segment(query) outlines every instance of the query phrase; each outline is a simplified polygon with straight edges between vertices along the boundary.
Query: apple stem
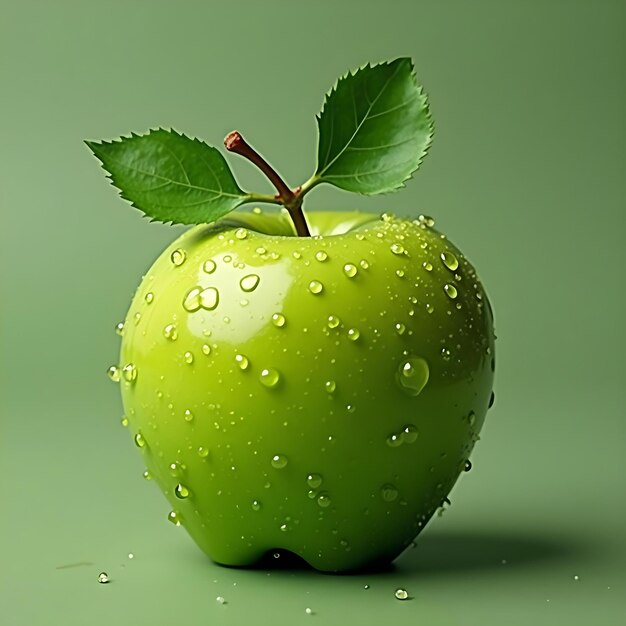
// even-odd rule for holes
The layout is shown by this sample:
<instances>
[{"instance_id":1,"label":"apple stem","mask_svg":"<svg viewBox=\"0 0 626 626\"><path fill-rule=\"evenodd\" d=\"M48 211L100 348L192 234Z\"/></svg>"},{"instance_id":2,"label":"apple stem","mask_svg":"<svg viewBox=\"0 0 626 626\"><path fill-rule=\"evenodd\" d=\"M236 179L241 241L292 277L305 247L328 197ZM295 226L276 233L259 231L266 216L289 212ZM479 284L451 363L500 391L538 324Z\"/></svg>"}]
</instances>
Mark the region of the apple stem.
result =
<instances>
[{"instance_id":1,"label":"apple stem","mask_svg":"<svg viewBox=\"0 0 626 626\"><path fill-rule=\"evenodd\" d=\"M261 170L275 187L278 192L277 198L288 211L295 227L298 236L307 237L311 236L306 220L302 211L303 196L301 186L293 192L280 176L264 158L249 145L238 131L231 131L224 140L224 144L227 150L248 159Z\"/></svg>"}]
</instances>

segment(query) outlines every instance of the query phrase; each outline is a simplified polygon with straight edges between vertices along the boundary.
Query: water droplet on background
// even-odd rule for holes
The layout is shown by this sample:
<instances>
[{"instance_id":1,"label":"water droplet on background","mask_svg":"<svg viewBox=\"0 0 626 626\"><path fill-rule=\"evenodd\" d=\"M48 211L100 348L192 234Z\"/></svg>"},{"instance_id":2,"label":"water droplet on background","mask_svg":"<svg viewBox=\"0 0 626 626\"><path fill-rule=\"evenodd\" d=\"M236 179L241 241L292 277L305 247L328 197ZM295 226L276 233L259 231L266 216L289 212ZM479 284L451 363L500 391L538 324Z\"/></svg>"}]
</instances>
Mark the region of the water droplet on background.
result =
<instances>
[{"instance_id":1,"label":"water droplet on background","mask_svg":"<svg viewBox=\"0 0 626 626\"><path fill-rule=\"evenodd\" d=\"M407 591L406 590L402 588L397 588L399 589L396 589L394 594L395 596L398 600L407 600L409 596Z\"/></svg>"},{"instance_id":2,"label":"water droplet on background","mask_svg":"<svg viewBox=\"0 0 626 626\"><path fill-rule=\"evenodd\" d=\"M114 382L119 382L120 380L120 371L118 367L114 365L111 365L107 370L107 376Z\"/></svg>"},{"instance_id":3,"label":"water droplet on background","mask_svg":"<svg viewBox=\"0 0 626 626\"><path fill-rule=\"evenodd\" d=\"M108 574L105 572L101 572L98 576L98 581L100 584L104 584L108 583L110 579L109 578Z\"/></svg>"},{"instance_id":4,"label":"water droplet on background","mask_svg":"<svg viewBox=\"0 0 626 626\"><path fill-rule=\"evenodd\" d=\"M116 334L120 336L123 336L125 327L124 322L120 322L116 324L115 329Z\"/></svg>"}]
</instances>

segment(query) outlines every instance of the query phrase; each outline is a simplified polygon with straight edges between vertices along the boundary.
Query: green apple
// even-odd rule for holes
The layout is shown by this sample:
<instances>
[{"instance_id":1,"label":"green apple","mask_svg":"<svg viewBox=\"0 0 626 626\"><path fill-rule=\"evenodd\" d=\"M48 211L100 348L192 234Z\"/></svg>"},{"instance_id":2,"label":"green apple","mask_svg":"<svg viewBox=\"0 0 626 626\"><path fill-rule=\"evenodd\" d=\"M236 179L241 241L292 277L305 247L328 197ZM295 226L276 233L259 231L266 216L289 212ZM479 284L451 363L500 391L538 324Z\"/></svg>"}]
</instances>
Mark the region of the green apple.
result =
<instances>
[{"instance_id":1,"label":"green apple","mask_svg":"<svg viewBox=\"0 0 626 626\"><path fill-rule=\"evenodd\" d=\"M295 237L285 214L242 214L189 230L160 255L139 286L124 324L120 365L124 411L150 476L159 484L171 506L170 520L183 526L199 546L217 563L238 566L254 564L269 550L288 549L319 570L340 571L392 560L409 544L444 500L467 462L491 400L494 367L493 316L473 266L426 218L412 220L358 213L319 213L308 215L312 237Z\"/></svg>"},{"instance_id":2,"label":"green apple","mask_svg":"<svg viewBox=\"0 0 626 626\"><path fill-rule=\"evenodd\" d=\"M123 195L152 220L195 225L161 254L140 284L120 332L123 336L119 366L111 366L109 375L120 382L127 424L146 464L146 475L160 485L172 508L168 519L183 528L215 562L238 567L256 563L270 550L294 552L320 571L344 571L391 561L414 539L438 507L442 506L460 473L470 468L469 457L493 398L494 354L493 312L473 267L426 216L408 219L362 213L302 212L303 197L321 183L366 195L399 190L420 164L431 143L433 127L424 92L417 83L410 59L399 59L346 74L327 95L318 119L319 137L317 171L295 190L235 131L226 136L226 149L255 163L276 188L277 196L242 191L218 149L172 130L159 129L109 142L87 142ZM279 204L282 212L230 213L245 203Z\"/></svg>"}]
</instances>

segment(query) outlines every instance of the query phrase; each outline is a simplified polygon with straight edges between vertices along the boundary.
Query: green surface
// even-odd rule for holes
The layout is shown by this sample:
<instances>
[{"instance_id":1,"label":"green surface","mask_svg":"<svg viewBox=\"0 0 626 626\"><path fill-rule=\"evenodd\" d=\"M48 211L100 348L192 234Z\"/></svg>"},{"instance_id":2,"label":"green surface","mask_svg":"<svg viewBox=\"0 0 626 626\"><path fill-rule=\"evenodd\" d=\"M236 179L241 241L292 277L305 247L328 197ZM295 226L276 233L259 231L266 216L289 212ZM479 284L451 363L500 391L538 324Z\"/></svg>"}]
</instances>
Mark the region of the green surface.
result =
<instances>
[{"instance_id":1,"label":"green surface","mask_svg":"<svg viewBox=\"0 0 626 626\"><path fill-rule=\"evenodd\" d=\"M623 296L626 100L623 2L502 2L444 3L223 3L108 2L4 3L0 16L2 267L0 487L3 505L0 526L0 622L3 626L63 624L280 624L319 623L486 625L621 624L625 612L626 526L623 459L625 447L623 364L625 300ZM306 570L234 571L211 564L184 533L166 521L167 502L142 476L141 462L120 423L119 392L103 374L117 356L118 338L111 329L123 316L141 275L180 229L152 225L119 201L81 140L169 124L216 145L235 127L294 184L308 176L315 153L315 118L324 91L346 68L401 55L411 56L428 93L436 126L434 146L422 169L402 194L359 199L332 189L316 189L307 199L307 208L390 210L400 214L428 212L476 266L495 307L498 359L495 402L472 460L475 466L452 490L452 506L389 571L337 577ZM230 159L242 186L263 189L264 181L244 163ZM396 587L406 587L412 599L401 603L392 596ZM111 584L98 585L97 574L106 569Z\"/></svg>"}]
</instances>

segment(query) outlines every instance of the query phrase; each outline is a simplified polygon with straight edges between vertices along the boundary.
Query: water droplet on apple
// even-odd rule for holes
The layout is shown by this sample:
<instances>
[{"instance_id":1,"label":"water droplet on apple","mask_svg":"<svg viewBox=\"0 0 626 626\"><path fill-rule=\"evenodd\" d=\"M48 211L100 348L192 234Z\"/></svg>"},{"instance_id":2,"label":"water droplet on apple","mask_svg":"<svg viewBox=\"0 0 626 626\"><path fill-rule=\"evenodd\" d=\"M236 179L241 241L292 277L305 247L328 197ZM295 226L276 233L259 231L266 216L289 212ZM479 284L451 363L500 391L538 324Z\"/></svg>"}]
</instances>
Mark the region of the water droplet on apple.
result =
<instances>
[{"instance_id":1,"label":"water droplet on apple","mask_svg":"<svg viewBox=\"0 0 626 626\"><path fill-rule=\"evenodd\" d=\"M172 477L178 477L182 475L183 469L182 465L178 462L177 461L170 463L168 468L169 472Z\"/></svg>"},{"instance_id":2,"label":"water droplet on apple","mask_svg":"<svg viewBox=\"0 0 626 626\"><path fill-rule=\"evenodd\" d=\"M321 474L313 473L308 475L306 480L309 487L316 489L320 487L323 481Z\"/></svg>"},{"instance_id":3,"label":"water droplet on apple","mask_svg":"<svg viewBox=\"0 0 626 626\"><path fill-rule=\"evenodd\" d=\"M325 262L328 258L328 254L324 251L320 250L315 253L315 257L317 261L321 262Z\"/></svg>"},{"instance_id":4,"label":"water droplet on apple","mask_svg":"<svg viewBox=\"0 0 626 626\"><path fill-rule=\"evenodd\" d=\"M474 411L470 411L468 415L468 421L471 427L472 426L474 425L476 420L476 416Z\"/></svg>"},{"instance_id":5,"label":"water droplet on apple","mask_svg":"<svg viewBox=\"0 0 626 626\"><path fill-rule=\"evenodd\" d=\"M251 507L253 511L260 511L262 507L262 506L261 502L257 500L253 500Z\"/></svg>"},{"instance_id":6,"label":"water droplet on apple","mask_svg":"<svg viewBox=\"0 0 626 626\"><path fill-rule=\"evenodd\" d=\"M294 258L298 260L302 258L302 254L298 251L296 250L292 252L293 259Z\"/></svg>"},{"instance_id":7,"label":"water droplet on apple","mask_svg":"<svg viewBox=\"0 0 626 626\"><path fill-rule=\"evenodd\" d=\"M146 446L146 442L145 439L141 433L142 432L138 432L134 437L134 441L136 446L140 448L144 448Z\"/></svg>"},{"instance_id":8,"label":"water droplet on apple","mask_svg":"<svg viewBox=\"0 0 626 626\"><path fill-rule=\"evenodd\" d=\"M107 370L107 376L114 382L119 382L120 380L120 371L118 367L114 365L111 365Z\"/></svg>"},{"instance_id":9,"label":"water droplet on apple","mask_svg":"<svg viewBox=\"0 0 626 626\"><path fill-rule=\"evenodd\" d=\"M393 448L398 447L402 445L403 441L402 437L399 435L394 433L394 434L389 435L386 440L386 442L388 446Z\"/></svg>"},{"instance_id":10,"label":"water droplet on apple","mask_svg":"<svg viewBox=\"0 0 626 626\"><path fill-rule=\"evenodd\" d=\"M402 269L397 269L395 272L396 274L399 278L403 278L405 275L405 271Z\"/></svg>"},{"instance_id":11,"label":"water droplet on apple","mask_svg":"<svg viewBox=\"0 0 626 626\"><path fill-rule=\"evenodd\" d=\"M285 468L288 463L288 460L286 456L279 454L277 454L272 457L271 462L272 467L276 469L281 469Z\"/></svg>"},{"instance_id":12,"label":"water droplet on apple","mask_svg":"<svg viewBox=\"0 0 626 626\"><path fill-rule=\"evenodd\" d=\"M274 369L269 368L267 369L263 369L260 375L260 382L265 386L270 388L275 387L278 383L280 379L280 375L278 371Z\"/></svg>"},{"instance_id":13,"label":"water droplet on apple","mask_svg":"<svg viewBox=\"0 0 626 626\"><path fill-rule=\"evenodd\" d=\"M401 588L397 588L394 593L395 597L399 600L407 600L409 596L408 592L405 589Z\"/></svg>"},{"instance_id":14,"label":"water droplet on apple","mask_svg":"<svg viewBox=\"0 0 626 626\"><path fill-rule=\"evenodd\" d=\"M447 295L452 299L456 298L458 294L458 292L456 288L453 284L448 283L444 285L444 290Z\"/></svg>"},{"instance_id":15,"label":"water droplet on apple","mask_svg":"<svg viewBox=\"0 0 626 626\"><path fill-rule=\"evenodd\" d=\"M124 415L121 419L120 422L123 427L127 427L129 423L129 422L128 418Z\"/></svg>"},{"instance_id":16,"label":"water droplet on apple","mask_svg":"<svg viewBox=\"0 0 626 626\"><path fill-rule=\"evenodd\" d=\"M208 274L212 274L216 269L216 263L212 260L207 260L203 265L203 271Z\"/></svg>"},{"instance_id":17,"label":"water droplet on apple","mask_svg":"<svg viewBox=\"0 0 626 626\"><path fill-rule=\"evenodd\" d=\"M230 263L232 260L232 256L227 254L223 256L222 261L225 263Z\"/></svg>"},{"instance_id":18,"label":"water droplet on apple","mask_svg":"<svg viewBox=\"0 0 626 626\"><path fill-rule=\"evenodd\" d=\"M488 408L491 408L493 405L495 401L495 393L492 391L489 401Z\"/></svg>"},{"instance_id":19,"label":"water droplet on apple","mask_svg":"<svg viewBox=\"0 0 626 626\"><path fill-rule=\"evenodd\" d=\"M186 257L186 252L182 249L175 249L171 254L170 258L173 265L178 267L184 264Z\"/></svg>"},{"instance_id":20,"label":"water droplet on apple","mask_svg":"<svg viewBox=\"0 0 626 626\"><path fill-rule=\"evenodd\" d=\"M428 364L425 359L418 357L409 357L401 362L397 372L397 381L401 389L409 395L416 396L420 394L428 382L430 373Z\"/></svg>"},{"instance_id":21,"label":"water droplet on apple","mask_svg":"<svg viewBox=\"0 0 626 626\"><path fill-rule=\"evenodd\" d=\"M398 496L398 491L394 485L390 484L385 484L381 489L381 496L384 501L388 502L392 502L396 500Z\"/></svg>"},{"instance_id":22,"label":"water droplet on apple","mask_svg":"<svg viewBox=\"0 0 626 626\"><path fill-rule=\"evenodd\" d=\"M435 225L435 221L432 217L425 215L419 215L417 219L420 226L424 228L431 228Z\"/></svg>"},{"instance_id":23,"label":"water droplet on apple","mask_svg":"<svg viewBox=\"0 0 626 626\"><path fill-rule=\"evenodd\" d=\"M406 330L406 326L402 323L399 322L395 324L395 330L398 335L402 335L404 334Z\"/></svg>"},{"instance_id":24,"label":"water droplet on apple","mask_svg":"<svg viewBox=\"0 0 626 626\"><path fill-rule=\"evenodd\" d=\"M177 512L172 510L168 515L168 520L176 526L178 527L182 524L182 519L181 514Z\"/></svg>"},{"instance_id":25,"label":"water droplet on apple","mask_svg":"<svg viewBox=\"0 0 626 626\"><path fill-rule=\"evenodd\" d=\"M187 293L183 301L183 307L186 311L191 312L195 312L201 308L200 298L201 288L199 287L194 287Z\"/></svg>"},{"instance_id":26,"label":"water droplet on apple","mask_svg":"<svg viewBox=\"0 0 626 626\"><path fill-rule=\"evenodd\" d=\"M267 254L267 249L264 247L260 246L255 249L256 253L262 256L263 255Z\"/></svg>"},{"instance_id":27,"label":"water droplet on apple","mask_svg":"<svg viewBox=\"0 0 626 626\"><path fill-rule=\"evenodd\" d=\"M346 407L347 412L352 414L353 413L356 411L356 406L352 404L347 404Z\"/></svg>"},{"instance_id":28,"label":"water droplet on apple","mask_svg":"<svg viewBox=\"0 0 626 626\"><path fill-rule=\"evenodd\" d=\"M200 456L202 458L207 458L209 454L209 449L205 447L201 446L200 446L197 451L199 457Z\"/></svg>"},{"instance_id":29,"label":"water droplet on apple","mask_svg":"<svg viewBox=\"0 0 626 626\"><path fill-rule=\"evenodd\" d=\"M214 310L217 306L219 302L219 293L217 289L213 287L208 288L203 290L200 294L200 301L201 307L207 310Z\"/></svg>"},{"instance_id":30,"label":"water droplet on apple","mask_svg":"<svg viewBox=\"0 0 626 626\"><path fill-rule=\"evenodd\" d=\"M329 328L333 329L337 328L340 324L340 320L337 316L333 315L329 315L327 320L327 324Z\"/></svg>"},{"instance_id":31,"label":"water droplet on apple","mask_svg":"<svg viewBox=\"0 0 626 626\"><path fill-rule=\"evenodd\" d=\"M418 437L418 430L413 424L408 424L403 428L402 433L402 437L404 442L410 444L414 443Z\"/></svg>"},{"instance_id":32,"label":"water droplet on apple","mask_svg":"<svg viewBox=\"0 0 626 626\"><path fill-rule=\"evenodd\" d=\"M285 316L280 313L274 313L272 316L272 324L276 327L281 328L285 325L286 321L286 320Z\"/></svg>"},{"instance_id":33,"label":"water droplet on apple","mask_svg":"<svg viewBox=\"0 0 626 626\"><path fill-rule=\"evenodd\" d=\"M426 309L429 314L432 314L434 311L434 307L432 304L428 303L426 303Z\"/></svg>"},{"instance_id":34,"label":"water droplet on apple","mask_svg":"<svg viewBox=\"0 0 626 626\"><path fill-rule=\"evenodd\" d=\"M203 354L207 356L211 354L211 348L209 344L203 344L202 346L202 350Z\"/></svg>"},{"instance_id":35,"label":"water droplet on apple","mask_svg":"<svg viewBox=\"0 0 626 626\"><path fill-rule=\"evenodd\" d=\"M343 270L345 274L348 278L352 278L356 276L358 271L356 266L352 263L348 263L344 265Z\"/></svg>"},{"instance_id":36,"label":"water droplet on apple","mask_svg":"<svg viewBox=\"0 0 626 626\"><path fill-rule=\"evenodd\" d=\"M426 271L431 272L433 268L432 264L430 262L424 261L426 262L423 262L422 266Z\"/></svg>"},{"instance_id":37,"label":"water droplet on apple","mask_svg":"<svg viewBox=\"0 0 626 626\"><path fill-rule=\"evenodd\" d=\"M238 353L235 357L235 361L241 370L246 370L249 366L249 362L248 358L244 355Z\"/></svg>"},{"instance_id":38,"label":"water droplet on apple","mask_svg":"<svg viewBox=\"0 0 626 626\"><path fill-rule=\"evenodd\" d=\"M151 292L146 293L146 294L144 299L147 304L151 304L154 300L154 294Z\"/></svg>"},{"instance_id":39,"label":"water droplet on apple","mask_svg":"<svg viewBox=\"0 0 626 626\"><path fill-rule=\"evenodd\" d=\"M137 312L138 313L135 313L133 317L135 326L137 326L139 323L141 319L141 313Z\"/></svg>"},{"instance_id":40,"label":"water droplet on apple","mask_svg":"<svg viewBox=\"0 0 626 626\"><path fill-rule=\"evenodd\" d=\"M143 478L148 481L151 480L152 480L152 476L150 472L146 469L143 473Z\"/></svg>"},{"instance_id":41,"label":"water droplet on apple","mask_svg":"<svg viewBox=\"0 0 626 626\"><path fill-rule=\"evenodd\" d=\"M251 292L255 290L258 285L260 281L260 277L255 274L250 274L243 277L240 281L240 285L241 289L245 292Z\"/></svg>"},{"instance_id":42,"label":"water droplet on apple","mask_svg":"<svg viewBox=\"0 0 626 626\"><path fill-rule=\"evenodd\" d=\"M246 239L248 234L248 231L244 228L238 228L235 232L235 237L240 240Z\"/></svg>"},{"instance_id":43,"label":"water droplet on apple","mask_svg":"<svg viewBox=\"0 0 626 626\"><path fill-rule=\"evenodd\" d=\"M177 484L174 490L175 496L180 499L185 499L189 497L190 496L190 492L188 488L184 485L180 483L178 484Z\"/></svg>"},{"instance_id":44,"label":"water droplet on apple","mask_svg":"<svg viewBox=\"0 0 626 626\"><path fill-rule=\"evenodd\" d=\"M106 584L110 581L108 574L105 572L100 572L98 576L98 582L101 584Z\"/></svg>"},{"instance_id":45,"label":"water droplet on apple","mask_svg":"<svg viewBox=\"0 0 626 626\"><path fill-rule=\"evenodd\" d=\"M323 290L323 285L320 281L314 280L312 280L309 284L309 290L312 294L317 295L319 295Z\"/></svg>"},{"instance_id":46,"label":"water droplet on apple","mask_svg":"<svg viewBox=\"0 0 626 626\"><path fill-rule=\"evenodd\" d=\"M319 494L317 498L317 503L320 507L324 508L328 508L329 507L331 503L331 499L328 493L324 492L320 494Z\"/></svg>"},{"instance_id":47,"label":"water droplet on apple","mask_svg":"<svg viewBox=\"0 0 626 626\"><path fill-rule=\"evenodd\" d=\"M466 460L464 464L464 472L469 472L472 468L472 462L471 464L470 460Z\"/></svg>"},{"instance_id":48,"label":"water droplet on apple","mask_svg":"<svg viewBox=\"0 0 626 626\"><path fill-rule=\"evenodd\" d=\"M359 263L360 267L365 270L369 269L370 266L368 261L364 259L361 259Z\"/></svg>"},{"instance_id":49,"label":"water droplet on apple","mask_svg":"<svg viewBox=\"0 0 626 626\"><path fill-rule=\"evenodd\" d=\"M124 322L120 322L116 324L115 329L116 334L120 336L123 336L125 327Z\"/></svg>"},{"instance_id":50,"label":"water droplet on apple","mask_svg":"<svg viewBox=\"0 0 626 626\"><path fill-rule=\"evenodd\" d=\"M454 271L459 267L459 263L457 259L454 254L449 252L445 251L441 253L440 257L445 267L452 271Z\"/></svg>"},{"instance_id":51,"label":"water droplet on apple","mask_svg":"<svg viewBox=\"0 0 626 626\"><path fill-rule=\"evenodd\" d=\"M443 360L447 361L450 360L451 356L451 351L447 348L445 347L441 349L441 355L443 359Z\"/></svg>"},{"instance_id":52,"label":"water droplet on apple","mask_svg":"<svg viewBox=\"0 0 626 626\"><path fill-rule=\"evenodd\" d=\"M122 373L124 380L129 383L133 383L136 380L138 372L137 367L133 363L129 363L123 367Z\"/></svg>"},{"instance_id":53,"label":"water droplet on apple","mask_svg":"<svg viewBox=\"0 0 626 626\"><path fill-rule=\"evenodd\" d=\"M192 364L194 360L194 355L190 351L186 351L184 354L184 359L187 364Z\"/></svg>"},{"instance_id":54,"label":"water droplet on apple","mask_svg":"<svg viewBox=\"0 0 626 626\"><path fill-rule=\"evenodd\" d=\"M327 393L332 394L336 389L336 384L334 380L329 380L324 383L324 387L327 392Z\"/></svg>"},{"instance_id":55,"label":"water droplet on apple","mask_svg":"<svg viewBox=\"0 0 626 626\"><path fill-rule=\"evenodd\" d=\"M356 341L358 340L360 336L360 332L358 329L354 328L350 328L347 332L348 338L352 341Z\"/></svg>"},{"instance_id":56,"label":"water droplet on apple","mask_svg":"<svg viewBox=\"0 0 626 626\"><path fill-rule=\"evenodd\" d=\"M163 332L164 337L170 341L176 341L178 335L177 328L175 324L170 323L164 327Z\"/></svg>"},{"instance_id":57,"label":"water droplet on apple","mask_svg":"<svg viewBox=\"0 0 626 626\"><path fill-rule=\"evenodd\" d=\"M317 496L317 491L312 489L307 492L308 499L315 499Z\"/></svg>"},{"instance_id":58,"label":"water droplet on apple","mask_svg":"<svg viewBox=\"0 0 626 626\"><path fill-rule=\"evenodd\" d=\"M184 412L184 417L185 421L189 422L193 421L194 417L194 415L193 413L190 409L186 409Z\"/></svg>"},{"instance_id":59,"label":"water droplet on apple","mask_svg":"<svg viewBox=\"0 0 626 626\"><path fill-rule=\"evenodd\" d=\"M401 255L405 254L405 250L402 244L395 242L397 243L393 243L390 247L391 252L396 255Z\"/></svg>"}]
</instances>

